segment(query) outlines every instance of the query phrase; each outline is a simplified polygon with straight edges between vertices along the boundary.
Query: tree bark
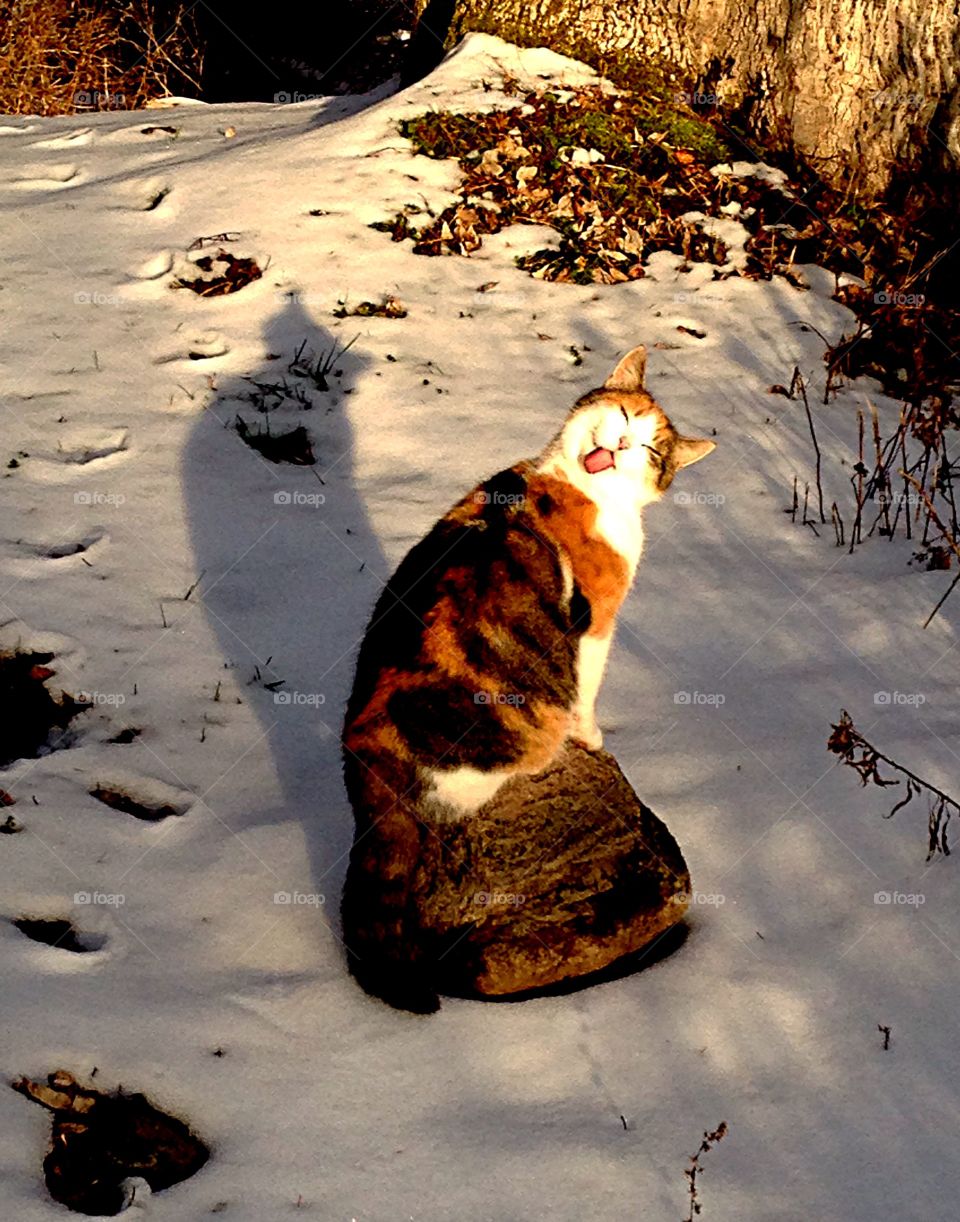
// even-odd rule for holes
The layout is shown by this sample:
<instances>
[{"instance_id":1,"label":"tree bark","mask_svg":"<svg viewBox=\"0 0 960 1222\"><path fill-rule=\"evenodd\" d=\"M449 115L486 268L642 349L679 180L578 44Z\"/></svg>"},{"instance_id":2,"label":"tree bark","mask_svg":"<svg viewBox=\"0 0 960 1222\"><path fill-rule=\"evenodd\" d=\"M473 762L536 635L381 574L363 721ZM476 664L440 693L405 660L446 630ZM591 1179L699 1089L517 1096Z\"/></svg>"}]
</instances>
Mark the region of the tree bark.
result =
<instances>
[{"instance_id":1,"label":"tree bark","mask_svg":"<svg viewBox=\"0 0 960 1222\"><path fill-rule=\"evenodd\" d=\"M544 45L594 64L621 51L640 58L660 58L675 66L678 91L717 96L724 111L770 148L796 153L829 185L854 192L865 200L878 199L899 186L898 175L921 175L954 191L960 156L960 5L952 0L417 0L419 18L414 44L420 60L473 30L495 34L523 46Z\"/></svg>"},{"instance_id":2,"label":"tree bark","mask_svg":"<svg viewBox=\"0 0 960 1222\"><path fill-rule=\"evenodd\" d=\"M647 948L682 919L689 902L690 879L680 849L663 823L639 800L612 756L569 744L555 763L539 776L511 781L485 806L468 820L438 826L425 839L424 856L413 884L426 958L434 965L433 978L440 992L462 995L506 995L538 989L601 971L628 955Z\"/></svg>"}]
</instances>

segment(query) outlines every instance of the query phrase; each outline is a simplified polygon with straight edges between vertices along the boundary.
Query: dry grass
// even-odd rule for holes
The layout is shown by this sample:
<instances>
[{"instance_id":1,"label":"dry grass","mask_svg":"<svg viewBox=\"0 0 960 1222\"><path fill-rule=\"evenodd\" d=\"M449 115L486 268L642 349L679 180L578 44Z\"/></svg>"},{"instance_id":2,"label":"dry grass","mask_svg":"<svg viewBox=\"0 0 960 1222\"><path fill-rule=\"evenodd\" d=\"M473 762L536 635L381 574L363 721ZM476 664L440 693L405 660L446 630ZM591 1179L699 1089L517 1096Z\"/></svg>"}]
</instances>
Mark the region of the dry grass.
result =
<instances>
[{"instance_id":1,"label":"dry grass","mask_svg":"<svg viewBox=\"0 0 960 1222\"><path fill-rule=\"evenodd\" d=\"M174 94L199 94L203 51L188 6L176 0L95 0L92 4L71 0L0 0L0 112L44 115L142 107L149 99Z\"/></svg>"}]
</instances>

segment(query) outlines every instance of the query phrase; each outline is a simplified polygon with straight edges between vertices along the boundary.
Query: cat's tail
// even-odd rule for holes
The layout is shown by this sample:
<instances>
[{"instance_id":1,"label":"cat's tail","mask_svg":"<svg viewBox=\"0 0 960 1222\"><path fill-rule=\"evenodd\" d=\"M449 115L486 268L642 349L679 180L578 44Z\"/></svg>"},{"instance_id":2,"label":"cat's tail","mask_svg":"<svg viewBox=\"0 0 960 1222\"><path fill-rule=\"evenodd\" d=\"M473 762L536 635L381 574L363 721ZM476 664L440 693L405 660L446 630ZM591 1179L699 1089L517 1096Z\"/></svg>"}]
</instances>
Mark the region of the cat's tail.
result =
<instances>
[{"instance_id":1,"label":"cat's tail","mask_svg":"<svg viewBox=\"0 0 960 1222\"><path fill-rule=\"evenodd\" d=\"M415 815L410 796L398 800L395 792L378 783L361 785L353 805L357 816L357 829L343 892L342 927L350 971L363 990L396 1008L422 1014L437 1012L441 1005L430 976L429 965L411 886L420 860L424 828Z\"/></svg>"}]
</instances>

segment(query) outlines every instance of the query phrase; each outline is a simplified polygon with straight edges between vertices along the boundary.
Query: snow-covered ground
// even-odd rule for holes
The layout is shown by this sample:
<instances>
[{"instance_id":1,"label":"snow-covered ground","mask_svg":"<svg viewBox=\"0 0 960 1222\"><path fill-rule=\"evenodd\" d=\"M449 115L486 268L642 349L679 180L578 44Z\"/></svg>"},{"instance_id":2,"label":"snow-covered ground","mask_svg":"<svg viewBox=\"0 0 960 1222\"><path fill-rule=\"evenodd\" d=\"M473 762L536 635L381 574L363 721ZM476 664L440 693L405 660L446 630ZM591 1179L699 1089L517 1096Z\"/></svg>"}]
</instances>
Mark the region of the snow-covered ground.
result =
<instances>
[{"instance_id":1,"label":"snow-covered ground","mask_svg":"<svg viewBox=\"0 0 960 1222\"><path fill-rule=\"evenodd\" d=\"M689 1208L684 1170L704 1131L726 1120L730 1133L706 1158L700 1198L707 1222L923 1222L952 1216L957 1166L957 1013L960 952L957 857L926 866L922 811L881 820L886 794L861 788L823 747L842 706L879 745L926 777L957 790L956 596L925 633L920 626L950 577L908 569L909 545L874 539L852 556L785 517L794 472L810 479L813 454L801 405L766 392L799 366L820 391L823 343L851 325L824 271L803 269L811 290L679 270L674 255L653 258L647 279L610 289L543 284L513 268L515 254L544 244L542 231L508 229L470 258L425 259L368 227L409 203L445 203L458 170L411 154L396 122L425 109L501 105L499 62L521 77L590 75L568 61L474 36L427 80L399 95L281 105L184 106L147 112L1 121L0 641L57 650L57 685L96 696L66 748L0 772L25 832L0 838L0 918L66 916L107 943L86 956L40 945L2 922L2 1073L40 1075L60 1066L139 1091L193 1123L215 1152L200 1175L138 1206L160 1219L309 1217L360 1222L541 1219L679 1222ZM415 539L478 478L540 448L572 402L638 341L650 348L650 387L683 430L716 436L719 450L647 514L648 544L599 704L608 742L635 787L681 841L698 893L685 946L649 971L567 996L504 1005L451 1000L429 1020L396 1013L362 995L345 973L335 918L353 822L340 784L337 733L359 635L383 579ZM332 388L302 414L320 461L315 469L266 464L233 431L235 414L254 420L244 376L278 382L302 340L316 354L357 337ZM41 1184L49 1118L11 1090L0 1090L0 1217L25 1222L66 1216ZM169 287L195 238L226 232L267 271L233 296L205 298ZM815 411L831 499L846 490L859 405L872 397L888 425L899 406L859 383ZM152 824L107 807L88 793L99 783L182 804L186 813ZM333 318L333 310L391 293L409 309L406 319ZM876 892L924 897L922 903L877 903ZM126 726L143 732L128 746L107 741Z\"/></svg>"}]
</instances>

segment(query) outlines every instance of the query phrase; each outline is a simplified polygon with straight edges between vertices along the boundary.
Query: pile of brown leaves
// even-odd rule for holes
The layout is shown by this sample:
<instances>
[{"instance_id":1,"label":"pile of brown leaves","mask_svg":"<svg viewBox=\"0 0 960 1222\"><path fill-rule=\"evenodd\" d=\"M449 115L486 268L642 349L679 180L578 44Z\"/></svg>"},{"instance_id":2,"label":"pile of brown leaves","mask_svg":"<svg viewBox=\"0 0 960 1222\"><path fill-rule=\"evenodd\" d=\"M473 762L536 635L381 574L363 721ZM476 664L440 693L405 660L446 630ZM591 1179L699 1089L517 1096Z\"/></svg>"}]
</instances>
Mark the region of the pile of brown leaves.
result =
<instances>
[{"instance_id":1,"label":"pile of brown leaves","mask_svg":"<svg viewBox=\"0 0 960 1222\"><path fill-rule=\"evenodd\" d=\"M189 288L200 296L211 297L226 295L236 292L262 276L262 270L254 259L235 256L221 247L215 254L200 257L193 262L201 274L191 279L183 276L176 277L174 288Z\"/></svg>"},{"instance_id":2,"label":"pile of brown leaves","mask_svg":"<svg viewBox=\"0 0 960 1222\"><path fill-rule=\"evenodd\" d=\"M560 249L542 250L518 260L519 265L541 279L587 283L617 283L644 276L643 264L655 250L671 250L690 260L724 264L727 252L724 243L684 215L694 210L717 216L720 202L716 177L708 173L712 158L673 144L629 96L613 95L595 87L571 91L562 99L548 91L524 95L521 109L463 116L439 114L425 115L404 125L404 131L428 156L458 156L465 175L458 201L419 226L411 222L414 210L376 226L398 241L411 238L417 254L473 253L485 236L517 223L547 225L561 234ZM701 120L689 121L691 139L703 140ZM707 146L715 151L720 146L710 139Z\"/></svg>"},{"instance_id":3,"label":"pile of brown leaves","mask_svg":"<svg viewBox=\"0 0 960 1222\"><path fill-rule=\"evenodd\" d=\"M881 379L889 392L916 404L933 394L949 399L960 382L960 321L955 288L960 249L952 253L949 223L918 186L901 199L867 209L829 189L799 165L792 165L782 186L764 177L735 177L724 169L734 155L722 116L708 116L649 93L589 88L517 92L517 109L472 114L428 113L400 126L421 153L438 158L457 157L464 175L457 201L436 215L412 205L393 219L374 225L397 241L412 240L416 254L472 254L486 236L513 224L546 224L560 235L558 246L518 258L518 265L544 280L610 284L640 278L651 253L667 249L689 261L714 263L718 278L734 274L761 280L780 275L799 288L807 288L796 265L814 263L863 283L838 283L836 297L857 314L858 327L825 352L830 389L842 378L871 374ZM724 216L724 209L747 228L746 265L739 271L726 267L727 249L702 218ZM743 142L733 141L738 159L744 156Z\"/></svg>"}]
</instances>

